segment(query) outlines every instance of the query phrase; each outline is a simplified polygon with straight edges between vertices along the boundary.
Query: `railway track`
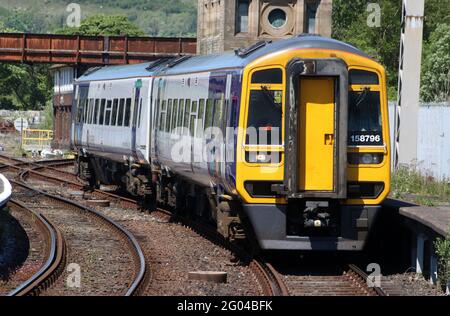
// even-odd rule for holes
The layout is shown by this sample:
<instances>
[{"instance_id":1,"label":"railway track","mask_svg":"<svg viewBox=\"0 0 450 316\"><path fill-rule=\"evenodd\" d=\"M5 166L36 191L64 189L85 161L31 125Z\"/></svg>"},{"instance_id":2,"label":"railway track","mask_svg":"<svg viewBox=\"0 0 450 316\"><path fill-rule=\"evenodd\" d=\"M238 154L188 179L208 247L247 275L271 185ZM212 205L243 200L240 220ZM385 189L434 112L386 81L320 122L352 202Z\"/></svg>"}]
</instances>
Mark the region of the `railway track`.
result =
<instances>
[{"instance_id":1,"label":"railway track","mask_svg":"<svg viewBox=\"0 0 450 316\"><path fill-rule=\"evenodd\" d=\"M63 271L65 264L65 258L66 245L63 237L59 229L58 229L41 214L29 208L21 202L13 199L8 202L8 208L17 212L21 212L26 213L28 217L32 220L42 235L45 243L45 256L46 260L42 267L27 280L8 293L8 296L34 296L38 295L53 284Z\"/></svg>"},{"instance_id":2,"label":"railway track","mask_svg":"<svg viewBox=\"0 0 450 316\"><path fill-rule=\"evenodd\" d=\"M262 294L266 296L285 296L289 294L283 281L269 263L260 258L253 258L242 249L236 247L228 243L214 230L209 227L179 216L174 217L172 213L162 209L158 209L154 214L163 217L170 217L184 225L193 229L199 234L207 238L214 243L229 250L233 253L238 255L240 259L246 262L249 268L261 287ZM74 174L68 177L62 178L41 171L46 169L51 173L54 168L50 169L45 165L38 164L28 169L24 170L17 166L9 164L9 167L16 170L21 170L20 178L22 182L26 182L26 179L30 177L44 181L49 181L68 189L81 190L85 190L85 185L77 181L74 181ZM136 210L141 209L137 201L120 195L96 189L90 192L93 198L104 200L108 200L124 208L128 208Z\"/></svg>"},{"instance_id":3,"label":"railway track","mask_svg":"<svg viewBox=\"0 0 450 316\"><path fill-rule=\"evenodd\" d=\"M93 231L93 226L88 222L95 222L97 226L101 226L103 234L107 239L112 239L111 236L107 231L112 232L120 243L126 245L132 258L130 263L134 268L132 282L124 281L129 285L124 295L128 296L133 295L139 295L145 287L146 282L148 278L148 272L143 251L134 236L114 221L108 218L102 214L91 208L76 202L54 194L40 190L26 183L28 176L33 175L41 179L46 179L46 175L37 172L31 169L24 169L22 165L18 166L18 161L10 162L2 167L10 174L10 180L13 185L15 191L14 197L18 196L26 202L21 205L31 208L35 208L42 211L45 209L53 216L59 217L55 214L66 212L66 217L76 214L88 218L85 223L87 231ZM117 248L117 245L108 245L104 253L106 257L110 254L106 251ZM84 239L82 235L78 235L77 238L72 238L72 243L75 244ZM18 182L12 179L11 171L15 173L19 173ZM58 225L64 225L64 219L59 215L60 219ZM43 166L39 165L29 167L32 168L43 168ZM52 162L46 160L45 164L52 164ZM66 226L66 231L71 231ZM118 252L117 257L122 256ZM63 160L62 164L67 163ZM58 178L53 177L53 180ZM45 200L45 203L40 203ZM80 222L80 225L84 223Z\"/></svg>"},{"instance_id":4,"label":"railway track","mask_svg":"<svg viewBox=\"0 0 450 316\"><path fill-rule=\"evenodd\" d=\"M225 240L210 227L173 214L163 209L158 209L155 213L155 215L167 218L169 217L194 230L199 234L210 240L216 244L229 250L245 261L260 285L262 290L262 294L268 296L309 295L351 295L366 296L374 295L383 296L387 294L380 288L368 288L367 283L367 275L356 266L351 264L342 269L342 273L328 276L296 276L296 280L290 280L290 278L274 269L270 263L261 258L254 258L242 249L226 242ZM76 176L72 173L68 172L63 172L67 176L63 178L52 175L53 171L56 173L62 171L55 168L52 162L36 163L30 168L22 171L20 177L24 183L28 177L45 181L49 181L60 186L77 190L85 190L85 185L75 180ZM113 193L95 189L90 192L94 198L110 201L122 207L138 210L140 207L136 200ZM10 166L17 170L18 166ZM63 165L67 162L60 162Z\"/></svg>"},{"instance_id":5,"label":"railway track","mask_svg":"<svg viewBox=\"0 0 450 316\"><path fill-rule=\"evenodd\" d=\"M277 272L281 275L289 290L290 295L299 296L387 296L388 294L383 288L375 286L369 286L369 276L355 264L350 264L340 263L336 257L332 264L323 261L323 256L319 256L320 260L315 258L310 261L295 262L295 259L289 264L279 262L279 259L275 259L275 265Z\"/></svg>"}]
</instances>

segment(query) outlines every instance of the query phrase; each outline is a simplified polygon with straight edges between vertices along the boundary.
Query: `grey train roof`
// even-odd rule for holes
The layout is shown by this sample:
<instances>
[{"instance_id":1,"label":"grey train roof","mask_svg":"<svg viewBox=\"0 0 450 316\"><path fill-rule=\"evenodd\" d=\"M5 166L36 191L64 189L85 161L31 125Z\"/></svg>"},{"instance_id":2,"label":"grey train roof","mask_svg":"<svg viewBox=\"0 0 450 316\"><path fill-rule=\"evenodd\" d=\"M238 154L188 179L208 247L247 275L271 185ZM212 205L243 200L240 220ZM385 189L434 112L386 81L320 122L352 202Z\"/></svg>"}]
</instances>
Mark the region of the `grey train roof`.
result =
<instances>
[{"instance_id":1,"label":"grey train roof","mask_svg":"<svg viewBox=\"0 0 450 316\"><path fill-rule=\"evenodd\" d=\"M230 51L217 55L210 55L194 56L187 59L172 67L164 67L164 63L149 70L148 68L156 62L145 63L132 65L114 66L108 66L98 69L94 69L79 78L78 81L91 81L115 79L121 78L142 77L161 75L171 75L196 72L205 72L217 69L231 69L242 68L246 65L261 57L277 51L293 49L306 49L311 48L343 51L359 55L363 57L371 59L369 56L358 49L350 45L340 41L315 35L301 35L289 39L276 41L268 44L243 57L238 56L234 51Z\"/></svg>"}]
</instances>

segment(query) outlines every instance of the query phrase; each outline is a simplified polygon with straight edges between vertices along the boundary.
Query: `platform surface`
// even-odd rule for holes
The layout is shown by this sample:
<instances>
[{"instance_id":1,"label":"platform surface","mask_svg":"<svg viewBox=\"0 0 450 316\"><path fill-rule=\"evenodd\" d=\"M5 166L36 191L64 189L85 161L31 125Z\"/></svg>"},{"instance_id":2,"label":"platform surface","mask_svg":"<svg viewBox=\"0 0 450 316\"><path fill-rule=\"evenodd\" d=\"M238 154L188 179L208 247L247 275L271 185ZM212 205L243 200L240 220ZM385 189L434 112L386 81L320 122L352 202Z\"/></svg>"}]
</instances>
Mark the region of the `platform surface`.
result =
<instances>
[{"instance_id":1,"label":"platform surface","mask_svg":"<svg viewBox=\"0 0 450 316\"><path fill-rule=\"evenodd\" d=\"M405 217L416 221L432 229L437 233L443 236L447 236L449 232L450 226L450 206L439 206L433 207L421 206L398 200L392 199L387 199L383 204L389 207L397 208L399 210L399 214Z\"/></svg>"}]
</instances>

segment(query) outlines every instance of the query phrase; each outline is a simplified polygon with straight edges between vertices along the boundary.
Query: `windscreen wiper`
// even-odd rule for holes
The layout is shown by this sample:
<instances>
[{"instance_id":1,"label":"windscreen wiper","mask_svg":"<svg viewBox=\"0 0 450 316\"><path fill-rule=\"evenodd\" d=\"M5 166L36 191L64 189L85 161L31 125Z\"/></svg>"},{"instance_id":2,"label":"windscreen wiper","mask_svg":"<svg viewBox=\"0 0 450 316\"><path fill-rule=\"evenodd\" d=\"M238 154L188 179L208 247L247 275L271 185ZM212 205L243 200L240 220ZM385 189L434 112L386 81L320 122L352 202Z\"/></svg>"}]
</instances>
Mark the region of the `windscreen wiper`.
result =
<instances>
[{"instance_id":1,"label":"windscreen wiper","mask_svg":"<svg viewBox=\"0 0 450 316\"><path fill-rule=\"evenodd\" d=\"M274 97L270 92L270 90L266 87L268 86L261 86L261 88L265 96L272 104L275 109L280 110L281 110L281 103L276 103L274 99Z\"/></svg>"}]
</instances>

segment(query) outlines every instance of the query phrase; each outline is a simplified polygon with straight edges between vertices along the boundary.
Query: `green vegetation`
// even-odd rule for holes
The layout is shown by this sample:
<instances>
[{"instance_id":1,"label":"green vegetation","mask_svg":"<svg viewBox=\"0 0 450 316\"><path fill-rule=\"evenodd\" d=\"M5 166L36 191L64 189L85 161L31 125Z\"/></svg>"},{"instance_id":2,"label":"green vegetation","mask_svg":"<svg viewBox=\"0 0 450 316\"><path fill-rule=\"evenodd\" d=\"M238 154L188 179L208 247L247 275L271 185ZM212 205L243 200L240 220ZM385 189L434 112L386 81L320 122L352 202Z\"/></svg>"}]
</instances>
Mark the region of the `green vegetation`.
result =
<instances>
[{"instance_id":1,"label":"green vegetation","mask_svg":"<svg viewBox=\"0 0 450 316\"><path fill-rule=\"evenodd\" d=\"M95 15L89 17L82 21L80 27L72 28L67 27L56 31L57 33L64 34L91 35L114 36L120 35L137 36L145 36L144 32L137 27L137 26L130 22L126 16L118 15L112 15L108 16L102 15Z\"/></svg>"},{"instance_id":2,"label":"green vegetation","mask_svg":"<svg viewBox=\"0 0 450 316\"><path fill-rule=\"evenodd\" d=\"M424 101L429 102L439 102L450 101L450 24L438 24L435 30L431 34L429 42L426 45L424 49L424 59L422 71L422 77L421 94Z\"/></svg>"},{"instance_id":3,"label":"green vegetation","mask_svg":"<svg viewBox=\"0 0 450 316\"><path fill-rule=\"evenodd\" d=\"M446 238L438 238L434 243L435 251L438 258L438 280L441 287L445 292L446 285L450 283L450 229L447 234Z\"/></svg>"},{"instance_id":4,"label":"green vegetation","mask_svg":"<svg viewBox=\"0 0 450 316\"><path fill-rule=\"evenodd\" d=\"M402 1L382 0L377 1L359 0L333 0L333 37L352 44L366 52L384 65L387 69L389 92L389 99L395 100L398 80L398 63L400 36L401 8ZM450 8L450 0L426 0L425 11L424 37L423 80L422 98L427 101L445 99L444 95L449 92L449 65L448 60L450 54L449 45L450 34L448 30L450 23L450 16L449 11L443 8ZM381 8L381 27L369 27L367 21L371 12L367 12L367 3L378 3ZM446 26L439 26L445 22ZM433 64L438 61L437 65Z\"/></svg>"},{"instance_id":5,"label":"green vegetation","mask_svg":"<svg viewBox=\"0 0 450 316\"><path fill-rule=\"evenodd\" d=\"M181 36L195 37L196 31L197 9L197 0L79 0L75 3L80 3L82 20L97 15L119 15L124 16L146 34L152 36L166 36L170 37ZM66 19L70 13L65 10L70 1L62 0L47 0L43 1L25 0L10 1L6 0L0 0L0 19L4 21L5 25L19 31L39 33L54 32L52 31L66 27Z\"/></svg>"},{"instance_id":6,"label":"green vegetation","mask_svg":"<svg viewBox=\"0 0 450 316\"><path fill-rule=\"evenodd\" d=\"M51 97L52 87L51 79L50 79L47 65L30 65L8 64L0 64L0 92L0 109L7 109L32 110L40 110ZM0 21L0 31L10 32L15 30L4 26Z\"/></svg>"},{"instance_id":7,"label":"green vegetation","mask_svg":"<svg viewBox=\"0 0 450 316\"><path fill-rule=\"evenodd\" d=\"M430 177L423 176L416 170L408 168L401 168L393 174L391 181L392 189L391 187L392 196L396 198L400 198L411 201L418 204L429 206L441 203L450 203L450 184L446 181L437 181Z\"/></svg>"},{"instance_id":8,"label":"green vegetation","mask_svg":"<svg viewBox=\"0 0 450 316\"><path fill-rule=\"evenodd\" d=\"M43 108L44 113L43 116L44 118L42 122L39 127L40 129L53 130L53 105L51 101L48 101L44 109Z\"/></svg>"}]
</instances>

